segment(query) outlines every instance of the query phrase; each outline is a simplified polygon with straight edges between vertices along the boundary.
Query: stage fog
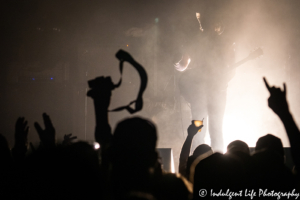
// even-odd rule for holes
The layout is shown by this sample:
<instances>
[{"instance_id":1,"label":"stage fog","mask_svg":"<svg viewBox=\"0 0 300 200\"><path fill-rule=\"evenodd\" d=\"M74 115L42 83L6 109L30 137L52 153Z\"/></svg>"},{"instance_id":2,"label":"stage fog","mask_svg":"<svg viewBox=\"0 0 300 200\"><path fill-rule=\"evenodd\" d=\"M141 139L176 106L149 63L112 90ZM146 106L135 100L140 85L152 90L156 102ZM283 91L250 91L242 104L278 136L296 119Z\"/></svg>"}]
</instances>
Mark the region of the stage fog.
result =
<instances>
[{"instance_id":1,"label":"stage fog","mask_svg":"<svg viewBox=\"0 0 300 200\"><path fill-rule=\"evenodd\" d=\"M5 20L3 28L4 36L2 45L0 101L1 121L1 131L13 146L14 121L20 116L27 117L30 127L29 140L35 144L39 139L33 127L34 121L42 122L42 112L48 112L57 131L57 137L60 142L64 135L71 133L81 140L94 141L95 119L92 100L85 95L88 89L87 81L99 76L111 76L114 83L117 83L122 76L122 85L113 91L110 109L127 104L136 99L140 85L139 75L132 66L126 63L121 76L119 69L119 62L115 55L119 48L127 51L146 69L148 76L148 84L144 96L144 109L135 114L152 120L157 126L159 137L158 148L173 148L174 162L178 163L180 150L187 134L187 127L191 124L191 120L203 120L192 118L190 105L178 90L179 73L174 66L181 58L191 43L197 44L201 31L196 16L197 12L201 14L200 20L204 33L209 27L214 18L221 18L224 26L223 34L232 42L236 62L245 58L252 52L259 48L263 50L263 55L248 61L236 68L234 77L228 82L226 105L223 124L224 150L232 140L244 140L250 147L254 147L258 138L268 133L280 137L285 147L290 146L283 126L279 119L268 106L267 100L269 95L262 78L266 77L270 84L282 87L285 82L287 86L287 96L291 111L296 121L300 124L299 81L299 58L300 42L298 2L293 1L241 1L237 0L215 1L142 1L135 0L117 1L43 1L31 0L29 1L6 1L2 14ZM109 116L112 129L123 118L133 116L126 111L111 112ZM190 90L205 94L196 83ZM206 130L205 143L210 144L209 130ZM208 43L199 43L202 49L209 48ZM209 116L202 117L210 123ZM205 74L201 74L199 84ZM202 129L208 129L207 125Z\"/></svg>"}]
</instances>

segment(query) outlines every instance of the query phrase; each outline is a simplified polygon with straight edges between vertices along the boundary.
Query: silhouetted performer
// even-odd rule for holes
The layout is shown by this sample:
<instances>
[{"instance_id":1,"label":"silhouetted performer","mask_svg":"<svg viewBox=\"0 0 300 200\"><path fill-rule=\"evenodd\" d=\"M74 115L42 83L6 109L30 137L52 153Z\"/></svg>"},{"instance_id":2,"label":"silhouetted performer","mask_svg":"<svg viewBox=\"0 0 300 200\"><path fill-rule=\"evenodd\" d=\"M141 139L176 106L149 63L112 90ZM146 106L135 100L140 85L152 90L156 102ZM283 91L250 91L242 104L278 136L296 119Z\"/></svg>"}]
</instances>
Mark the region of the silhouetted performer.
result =
<instances>
[{"instance_id":1,"label":"silhouetted performer","mask_svg":"<svg viewBox=\"0 0 300 200\"><path fill-rule=\"evenodd\" d=\"M192 120L201 120L205 117L204 125L207 125L207 115L209 119L208 125L211 141L212 148L216 151L223 151L223 138L222 129L223 119L226 103L227 87L229 82L234 75L234 70L229 70L229 66L233 64L234 60L234 43L229 40L224 34L225 27L220 19L211 19L205 27L204 23L201 31L202 25L198 31L198 34L185 45L184 54L179 62L175 64L175 68L183 73L179 79L179 89L181 94L190 104L192 116ZM200 144L204 144L204 139L205 133L201 134L198 134L194 140L193 149Z\"/></svg>"}]
</instances>

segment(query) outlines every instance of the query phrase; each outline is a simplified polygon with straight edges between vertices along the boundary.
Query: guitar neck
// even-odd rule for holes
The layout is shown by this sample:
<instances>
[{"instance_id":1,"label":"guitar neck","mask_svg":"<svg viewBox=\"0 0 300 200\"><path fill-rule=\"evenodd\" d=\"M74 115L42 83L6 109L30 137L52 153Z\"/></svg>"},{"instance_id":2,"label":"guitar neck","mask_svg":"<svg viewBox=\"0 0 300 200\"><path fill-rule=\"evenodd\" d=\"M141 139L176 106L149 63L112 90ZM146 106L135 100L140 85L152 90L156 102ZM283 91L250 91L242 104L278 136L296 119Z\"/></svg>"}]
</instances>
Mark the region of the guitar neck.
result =
<instances>
[{"instance_id":1,"label":"guitar neck","mask_svg":"<svg viewBox=\"0 0 300 200\"><path fill-rule=\"evenodd\" d=\"M230 71L232 69L234 69L243 64L250 60L249 57L247 57L243 59L234 64L229 67Z\"/></svg>"}]
</instances>

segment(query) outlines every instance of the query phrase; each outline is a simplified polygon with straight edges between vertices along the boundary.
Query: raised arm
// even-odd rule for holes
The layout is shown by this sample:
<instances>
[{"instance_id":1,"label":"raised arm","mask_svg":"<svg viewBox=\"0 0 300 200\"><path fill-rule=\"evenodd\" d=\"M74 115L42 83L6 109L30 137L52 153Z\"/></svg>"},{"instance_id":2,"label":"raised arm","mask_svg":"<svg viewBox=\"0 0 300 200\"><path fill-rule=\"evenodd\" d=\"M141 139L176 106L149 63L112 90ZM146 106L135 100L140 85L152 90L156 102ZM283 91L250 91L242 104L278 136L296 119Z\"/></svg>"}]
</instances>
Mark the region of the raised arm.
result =
<instances>
[{"instance_id":1,"label":"raised arm","mask_svg":"<svg viewBox=\"0 0 300 200\"><path fill-rule=\"evenodd\" d=\"M42 114L45 127L45 129L42 129L42 128L38 122L35 122L34 125L37 132L39 136L41 144L42 147L47 148L51 148L55 147L56 143L56 134L55 129L50 118L50 116L45 113Z\"/></svg>"},{"instance_id":2,"label":"raised arm","mask_svg":"<svg viewBox=\"0 0 300 200\"><path fill-rule=\"evenodd\" d=\"M122 79L120 79L119 83L116 85L113 84L110 77L99 77L95 79L88 82L91 89L87 94L89 96L93 98L94 102L96 118L96 123L95 140L99 143L101 147L106 147L105 146L110 144L112 137L111 128L108 121L108 108L110 103L111 93L114 88L119 87ZM130 103L129 105L120 107L111 111L119 111L125 109L129 111L130 113L134 113L141 110L143 106L143 102L142 97L144 91L147 85L147 76L146 72L142 66L134 60L130 54L120 49L115 56L120 60L120 71L122 74L123 68L123 62L128 62L133 65L140 75L141 81L140 89L136 100ZM133 109L129 106L135 102L135 109Z\"/></svg>"},{"instance_id":3,"label":"raised arm","mask_svg":"<svg viewBox=\"0 0 300 200\"><path fill-rule=\"evenodd\" d=\"M197 134L198 130L202 128L203 126L202 124L200 127L196 127L192 120L192 124L188 127L188 134L186 139L182 147L179 160L179 173L183 175L184 176L186 176L186 171L187 161L190 154L190 151L192 143L193 137Z\"/></svg>"},{"instance_id":4,"label":"raised arm","mask_svg":"<svg viewBox=\"0 0 300 200\"><path fill-rule=\"evenodd\" d=\"M274 87L270 87L266 79L265 78L263 79L267 88L270 93L270 96L268 100L268 104L271 109L275 112L283 123L285 129L288 136L291 147L291 152L294 163L296 167L296 169L299 173L300 167L300 133L291 113L290 114L288 103L286 99L286 85L284 84L284 88L282 91L280 88Z\"/></svg>"},{"instance_id":5,"label":"raised arm","mask_svg":"<svg viewBox=\"0 0 300 200\"><path fill-rule=\"evenodd\" d=\"M14 146L12 150L12 154L14 161L19 162L24 160L26 155L28 143L28 139L27 141L29 128L27 125L27 120L26 122L25 118L19 117L17 121L15 127L15 142Z\"/></svg>"},{"instance_id":6,"label":"raised arm","mask_svg":"<svg viewBox=\"0 0 300 200\"><path fill-rule=\"evenodd\" d=\"M99 77L95 79L88 82L91 89L91 90L88 91L87 95L94 99L94 104L96 120L95 139L98 143L99 143L101 147L106 147L110 144L112 137L111 128L108 121L108 109L110 102L111 96L111 92L113 88L113 84L110 77Z\"/></svg>"}]
</instances>

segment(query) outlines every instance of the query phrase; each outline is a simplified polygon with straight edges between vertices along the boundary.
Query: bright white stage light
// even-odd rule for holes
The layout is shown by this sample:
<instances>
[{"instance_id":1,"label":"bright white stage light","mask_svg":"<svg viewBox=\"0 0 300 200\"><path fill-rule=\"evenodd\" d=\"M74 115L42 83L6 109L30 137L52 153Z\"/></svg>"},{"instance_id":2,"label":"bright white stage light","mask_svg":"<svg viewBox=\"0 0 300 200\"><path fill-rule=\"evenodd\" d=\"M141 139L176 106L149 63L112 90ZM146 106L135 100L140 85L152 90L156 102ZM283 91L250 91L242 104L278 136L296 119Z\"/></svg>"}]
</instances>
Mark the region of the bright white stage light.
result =
<instances>
[{"instance_id":1,"label":"bright white stage light","mask_svg":"<svg viewBox=\"0 0 300 200\"><path fill-rule=\"evenodd\" d=\"M100 144L96 142L94 142L94 149L96 150L100 148Z\"/></svg>"}]
</instances>

